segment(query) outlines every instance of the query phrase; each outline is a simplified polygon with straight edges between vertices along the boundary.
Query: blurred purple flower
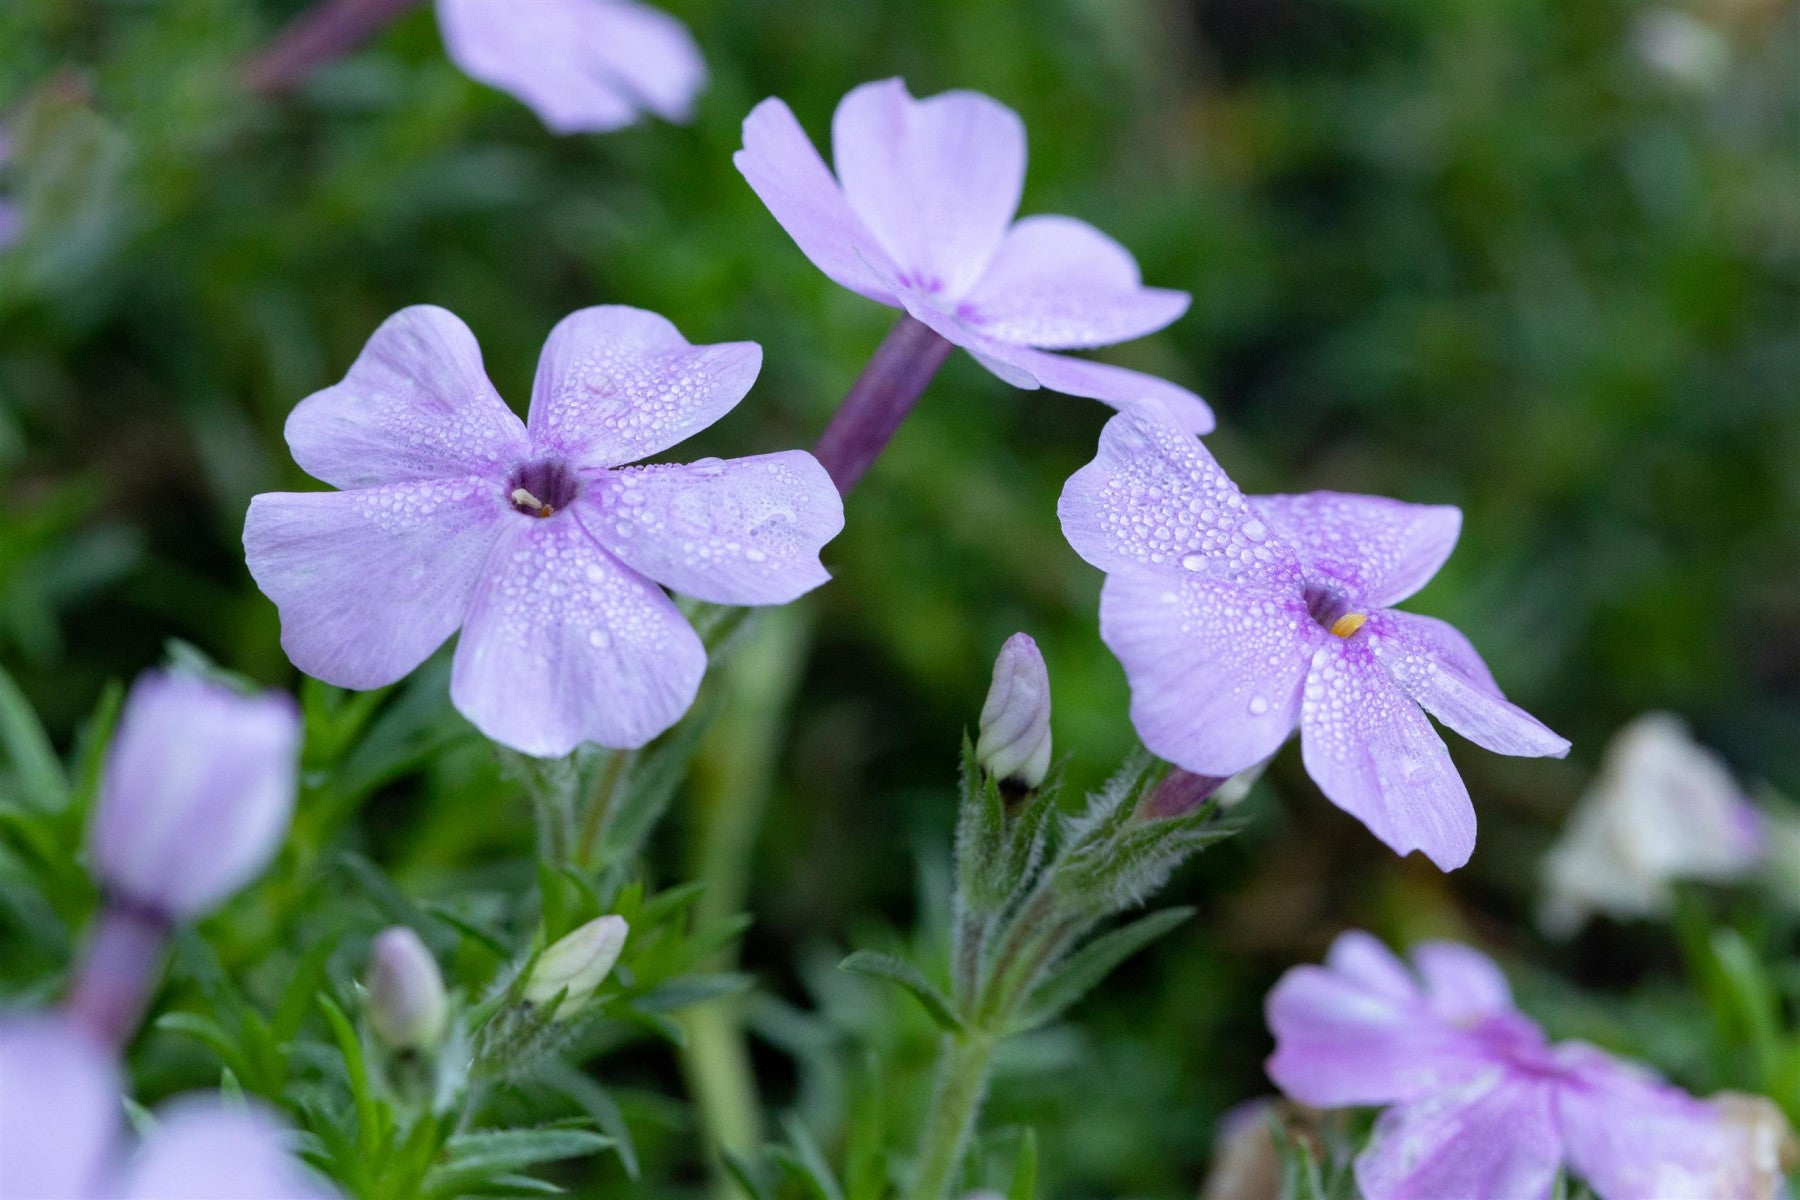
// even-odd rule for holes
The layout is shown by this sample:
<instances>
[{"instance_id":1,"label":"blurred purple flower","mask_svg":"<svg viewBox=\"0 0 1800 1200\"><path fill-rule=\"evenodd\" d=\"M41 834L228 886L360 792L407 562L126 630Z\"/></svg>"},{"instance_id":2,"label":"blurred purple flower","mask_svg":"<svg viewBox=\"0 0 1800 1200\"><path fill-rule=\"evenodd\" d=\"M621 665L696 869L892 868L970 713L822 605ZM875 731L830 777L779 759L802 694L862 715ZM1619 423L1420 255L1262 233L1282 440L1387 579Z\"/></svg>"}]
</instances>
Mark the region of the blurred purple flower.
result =
<instances>
[{"instance_id":1,"label":"blurred purple flower","mask_svg":"<svg viewBox=\"0 0 1800 1200\"><path fill-rule=\"evenodd\" d=\"M158 1112L156 1127L133 1152L122 1146L121 1082L115 1063L100 1045L66 1022L44 1014L0 1021L0 1173L0 1200L323 1200L333 1194L307 1174L286 1150L282 1126L260 1110L228 1108L214 1099L180 1099Z\"/></svg>"},{"instance_id":2,"label":"blurred purple flower","mask_svg":"<svg viewBox=\"0 0 1800 1200\"><path fill-rule=\"evenodd\" d=\"M466 75L512 94L533 109L550 129L557 133L606 132L631 124L645 110L675 123L691 120L693 99L706 83L707 71L700 51L686 27L668 14L632 0L437 0L437 14L447 54Z\"/></svg>"},{"instance_id":3,"label":"blurred purple flower","mask_svg":"<svg viewBox=\"0 0 1800 1200\"><path fill-rule=\"evenodd\" d=\"M1306 769L1327 796L1400 854L1419 849L1445 870L1465 863L1473 849L1476 819L1466 789L1420 705L1469 739L1500 754L1561 756L1569 744L1506 700L1474 648L1443 621L1389 609L1424 585L1449 555L1460 529L1459 510L1329 492L1246 499L1196 438L1161 423L1125 413L1104 427L1096 459L1069 479L1058 505L1065 535L1082 558L1108 573L1101 600L1102 637L1122 662L1132 688L1132 719L1147 748L1195 774L1227 777L1274 753L1298 724Z\"/></svg>"},{"instance_id":4,"label":"blurred purple flower","mask_svg":"<svg viewBox=\"0 0 1800 1200\"><path fill-rule=\"evenodd\" d=\"M133 909L168 918L188 918L210 909L261 871L277 850L287 831L295 796L301 718L290 697L277 693L247 697L219 684L180 672L149 672L131 690L108 753L88 834L94 873L111 896Z\"/></svg>"},{"instance_id":5,"label":"blurred purple flower","mask_svg":"<svg viewBox=\"0 0 1800 1200\"><path fill-rule=\"evenodd\" d=\"M589 740L611 747L639 747L678 720L694 699L707 659L700 639L658 584L717 604L764 605L790 601L827 580L818 552L843 526L842 502L819 463L800 450L694 464L619 467L668 448L717 421L745 395L760 369L761 351L753 342L694 347L660 315L625 307L585 308L558 323L540 357L528 423L520 423L487 381L474 337L459 319L439 307L402 309L378 329L343 381L300 402L286 423L288 442L300 466L343 492L267 493L252 500L244 531L249 571L282 613L282 645L300 669L339 686L367 689L394 683L461 627L450 692L456 707L490 738L536 756L558 756Z\"/></svg>"},{"instance_id":6,"label":"blurred purple flower","mask_svg":"<svg viewBox=\"0 0 1800 1200\"><path fill-rule=\"evenodd\" d=\"M1441 1200L1445 1197L1548 1198L1563 1163L1584 1178L1603 1200L1648 1200L1674 1196L1747 1200L1762 1183L1745 1129L1713 1105L1693 1098L1648 1071L1582 1043L1549 1044L1538 1026L1514 1008L1506 979L1486 956L1455 943L1426 943L1413 952L1416 974L1371 935L1351 931L1334 942L1324 965L1290 969L1269 995L1265 1011L1277 1045L1266 1069L1292 1100L1323 1108L1388 1105L1354 1167L1358 1184L1367 1200Z\"/></svg>"},{"instance_id":7,"label":"blurred purple flower","mask_svg":"<svg viewBox=\"0 0 1800 1200\"><path fill-rule=\"evenodd\" d=\"M18 238L22 225L22 214L17 205L8 198L0 197L0 249L4 249ZM4 128L0 126L0 168L4 168L11 158L12 152L11 136Z\"/></svg>"},{"instance_id":8,"label":"blurred purple flower","mask_svg":"<svg viewBox=\"0 0 1800 1200\"><path fill-rule=\"evenodd\" d=\"M744 147L733 160L758 195L807 256L834 281L875 301L905 311L1014 387L1051 389L1124 407L1156 402L1184 427L1203 433L1213 427L1212 413L1197 395L1153 376L1046 351L1099 347L1143 336L1167 325L1187 310L1187 293L1143 287L1136 262L1127 250L1088 224L1065 216L1037 216L1014 222L1027 162L1025 131L1016 113L985 95L961 90L915 101L900 78L862 85L844 96L834 115L832 133L835 179L785 103L770 97L744 121Z\"/></svg>"}]
</instances>

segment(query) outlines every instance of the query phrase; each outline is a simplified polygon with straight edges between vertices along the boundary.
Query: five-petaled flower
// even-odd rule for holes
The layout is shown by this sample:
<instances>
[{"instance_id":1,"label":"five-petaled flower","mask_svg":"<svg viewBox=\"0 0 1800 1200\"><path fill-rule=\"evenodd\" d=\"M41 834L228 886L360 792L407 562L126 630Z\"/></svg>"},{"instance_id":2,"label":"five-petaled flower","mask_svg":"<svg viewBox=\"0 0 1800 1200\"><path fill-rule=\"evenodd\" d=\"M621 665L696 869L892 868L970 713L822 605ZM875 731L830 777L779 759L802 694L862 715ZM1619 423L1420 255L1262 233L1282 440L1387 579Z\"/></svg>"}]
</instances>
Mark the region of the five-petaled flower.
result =
<instances>
[{"instance_id":1,"label":"five-petaled flower","mask_svg":"<svg viewBox=\"0 0 1800 1200\"><path fill-rule=\"evenodd\" d=\"M1063 216L1035 216L1014 222L1026 167L1026 134L1017 113L985 95L961 90L915 101L900 79L862 84L842 98L831 125L835 179L785 103L775 97L764 101L744 120L744 147L734 158L744 177L807 256L835 282L883 304L904 310L1008 383L1102 400L1116 407L1159 406L1184 428L1206 433L1214 421L1205 403L1186 389L1142 373L1047 351L1098 347L1142 336L1166 326L1187 310L1187 293L1143 287L1136 262L1125 248L1084 222Z\"/></svg>"},{"instance_id":2,"label":"five-petaled flower","mask_svg":"<svg viewBox=\"0 0 1800 1200\"><path fill-rule=\"evenodd\" d=\"M1402 855L1418 848L1445 870L1465 863L1474 848L1475 819L1468 793L1421 705L1464 736L1500 754L1561 756L1569 744L1506 700L1468 639L1445 622L1388 608L1423 587L1449 555L1461 527L1459 510L1334 492L1245 498L1194 436L1138 415L1122 414L1106 424L1096 459L1069 479L1058 505L1065 534L1081 557L1108 573L1101 600L1102 637L1124 665L1132 690L1131 720L1148 749L1196 774L1226 777L1271 755L1298 725L1306 768L1327 796Z\"/></svg>"},{"instance_id":3,"label":"five-petaled flower","mask_svg":"<svg viewBox=\"0 0 1800 1200\"><path fill-rule=\"evenodd\" d=\"M678 20L659 10L631 0L437 0L437 16L448 56L466 75L517 96L556 133L605 132L631 124L645 110L670 121L685 122L691 117L693 99L706 82L706 65L690 33Z\"/></svg>"},{"instance_id":4,"label":"five-petaled flower","mask_svg":"<svg viewBox=\"0 0 1800 1200\"><path fill-rule=\"evenodd\" d=\"M1770 1193L1746 1128L1715 1105L1695 1099L1645 1070L1580 1042L1550 1044L1538 1026L1515 1009L1506 980L1489 958L1456 943L1425 943L1412 954L1417 975L1366 932L1350 932L1337 939L1323 965L1290 969L1269 995L1265 1011L1277 1047L1266 1068L1289 1098L1319 1108L1388 1105L1355 1165L1358 1186L1367 1200L1442 1200L1447 1197L1548 1198L1563 1163L1585 1178L1603 1200L1697 1197L1739 1200Z\"/></svg>"},{"instance_id":5,"label":"five-petaled flower","mask_svg":"<svg viewBox=\"0 0 1800 1200\"><path fill-rule=\"evenodd\" d=\"M596 307L567 316L552 332L539 362L528 422L521 423L487 381L474 336L443 308L403 309L379 328L342 382L302 400L286 423L288 442L300 466L341 491L256 496L244 527L248 565L259 586L281 609L283 646L300 669L339 686L370 689L401 679L461 627L450 688L455 706L489 737L528 753L554 757L587 740L613 747L638 747L671 725L693 701L707 660L701 640L658 584L712 603L763 605L790 601L829 578L817 555L844 522L840 498L816 460L798 451L688 464L621 467L667 448L717 421L746 394L761 366L755 343L691 346L664 317L629 307Z\"/></svg>"}]
</instances>

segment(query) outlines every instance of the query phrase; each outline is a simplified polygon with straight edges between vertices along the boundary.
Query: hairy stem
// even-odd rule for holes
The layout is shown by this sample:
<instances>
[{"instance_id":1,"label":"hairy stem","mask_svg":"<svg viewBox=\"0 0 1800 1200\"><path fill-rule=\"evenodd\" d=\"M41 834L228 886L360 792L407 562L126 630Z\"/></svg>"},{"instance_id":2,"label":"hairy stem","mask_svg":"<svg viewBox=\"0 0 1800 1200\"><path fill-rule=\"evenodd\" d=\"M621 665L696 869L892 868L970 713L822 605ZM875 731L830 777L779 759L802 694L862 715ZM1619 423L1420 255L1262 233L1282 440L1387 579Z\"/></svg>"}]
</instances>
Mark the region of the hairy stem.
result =
<instances>
[{"instance_id":1,"label":"hairy stem","mask_svg":"<svg viewBox=\"0 0 1800 1200\"><path fill-rule=\"evenodd\" d=\"M938 1068L937 1080L915 1161L913 1177L905 1195L908 1200L943 1200L956 1180L987 1091L993 1057L1000 1040L998 1036L984 1031L972 1031L958 1035L947 1035Z\"/></svg>"},{"instance_id":2,"label":"hairy stem","mask_svg":"<svg viewBox=\"0 0 1800 1200\"><path fill-rule=\"evenodd\" d=\"M421 0L322 0L288 24L277 36L244 67L244 82L251 90L267 95L290 91L306 81L316 70L344 56Z\"/></svg>"},{"instance_id":3,"label":"hairy stem","mask_svg":"<svg viewBox=\"0 0 1800 1200\"><path fill-rule=\"evenodd\" d=\"M588 800L581 828L574 847L572 860L577 867L591 869L599 865L596 861L602 836L606 830L610 814L614 811L619 795L629 782L638 757L638 751L614 750L609 756L593 794Z\"/></svg>"},{"instance_id":4,"label":"hairy stem","mask_svg":"<svg viewBox=\"0 0 1800 1200\"><path fill-rule=\"evenodd\" d=\"M840 492L847 495L883 450L954 347L949 342L909 315L903 315L890 331L846 395L814 449L814 455L826 469Z\"/></svg>"}]
</instances>

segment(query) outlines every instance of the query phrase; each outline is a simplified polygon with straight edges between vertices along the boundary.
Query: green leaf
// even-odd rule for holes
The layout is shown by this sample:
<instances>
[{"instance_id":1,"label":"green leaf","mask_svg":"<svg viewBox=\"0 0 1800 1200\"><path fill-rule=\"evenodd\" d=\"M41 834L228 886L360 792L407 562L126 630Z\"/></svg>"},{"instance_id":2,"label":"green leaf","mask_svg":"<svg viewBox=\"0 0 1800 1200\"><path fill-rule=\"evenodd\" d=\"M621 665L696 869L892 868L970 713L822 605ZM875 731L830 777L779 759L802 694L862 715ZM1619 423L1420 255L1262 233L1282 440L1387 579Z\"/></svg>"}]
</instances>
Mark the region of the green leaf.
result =
<instances>
[{"instance_id":1,"label":"green leaf","mask_svg":"<svg viewBox=\"0 0 1800 1200\"><path fill-rule=\"evenodd\" d=\"M719 1155L722 1168L743 1191L754 1200L773 1200L772 1195L753 1164L735 1151L721 1148Z\"/></svg>"},{"instance_id":2,"label":"green leaf","mask_svg":"<svg viewBox=\"0 0 1800 1200\"><path fill-rule=\"evenodd\" d=\"M1013 1177L1007 1193L1007 1200L1034 1200L1036 1191L1037 1147L1035 1128L1026 1125L1021 1131Z\"/></svg>"},{"instance_id":3,"label":"green leaf","mask_svg":"<svg viewBox=\"0 0 1800 1200\"><path fill-rule=\"evenodd\" d=\"M1024 1012L1013 1027L1015 1032L1036 1028L1058 1017L1132 955L1190 918L1195 910L1190 907L1174 907L1150 913L1093 940L1057 965L1031 994Z\"/></svg>"},{"instance_id":4,"label":"green leaf","mask_svg":"<svg viewBox=\"0 0 1800 1200\"><path fill-rule=\"evenodd\" d=\"M365 1161L378 1161L386 1140L382 1109L375 1096L360 1038L350 1020L328 994L320 992L318 1002L329 1023L343 1058L357 1118L359 1150Z\"/></svg>"},{"instance_id":5,"label":"green leaf","mask_svg":"<svg viewBox=\"0 0 1800 1200\"><path fill-rule=\"evenodd\" d=\"M840 970L870 978L883 979L897 984L914 996L938 1026L948 1032L960 1032L964 1027L964 1022L955 1012L948 998L915 968L894 956L872 951L857 951L838 964Z\"/></svg>"},{"instance_id":6,"label":"green leaf","mask_svg":"<svg viewBox=\"0 0 1800 1200\"><path fill-rule=\"evenodd\" d=\"M755 976L743 973L702 973L681 976L665 981L632 1001L637 1008L646 1012L666 1012L687 1008L725 997L741 994L755 987Z\"/></svg>"},{"instance_id":7,"label":"green leaf","mask_svg":"<svg viewBox=\"0 0 1800 1200\"><path fill-rule=\"evenodd\" d=\"M44 812L59 812L69 801L69 783L45 730L37 715L10 676L0 668L0 741L18 784L21 797L34 808Z\"/></svg>"},{"instance_id":8,"label":"green leaf","mask_svg":"<svg viewBox=\"0 0 1800 1200\"><path fill-rule=\"evenodd\" d=\"M446 1161L427 1176L423 1190L428 1195L457 1195L540 1163L592 1156L614 1145L611 1139L587 1129L551 1126L535 1128L480 1131L450 1137L443 1152Z\"/></svg>"},{"instance_id":9,"label":"green leaf","mask_svg":"<svg viewBox=\"0 0 1800 1200\"><path fill-rule=\"evenodd\" d=\"M640 1165L632 1136L621 1110L608 1091L588 1075L565 1063L557 1062L545 1070L544 1077L546 1082L581 1107L604 1134L613 1140L615 1150L628 1177L635 1183L640 1177Z\"/></svg>"},{"instance_id":10,"label":"green leaf","mask_svg":"<svg viewBox=\"0 0 1800 1200\"><path fill-rule=\"evenodd\" d=\"M788 1170L803 1180L818 1200L844 1200L843 1191L810 1130L796 1117L790 1114L784 1121L784 1127L788 1135L790 1147L776 1147L771 1149L771 1156Z\"/></svg>"}]
</instances>

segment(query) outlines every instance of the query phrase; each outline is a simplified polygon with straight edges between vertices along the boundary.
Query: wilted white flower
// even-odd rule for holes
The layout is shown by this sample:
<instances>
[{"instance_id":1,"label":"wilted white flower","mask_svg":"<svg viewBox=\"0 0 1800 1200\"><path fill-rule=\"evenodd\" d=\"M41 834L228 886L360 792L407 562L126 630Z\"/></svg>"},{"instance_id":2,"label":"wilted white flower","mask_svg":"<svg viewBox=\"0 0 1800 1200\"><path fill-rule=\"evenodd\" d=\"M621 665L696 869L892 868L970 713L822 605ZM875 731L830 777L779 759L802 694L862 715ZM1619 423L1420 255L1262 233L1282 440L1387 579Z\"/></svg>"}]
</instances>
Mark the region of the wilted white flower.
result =
<instances>
[{"instance_id":1,"label":"wilted white flower","mask_svg":"<svg viewBox=\"0 0 1800 1200\"><path fill-rule=\"evenodd\" d=\"M1671 883L1680 879L1725 882L1752 871L1763 855L1762 821L1719 758L1693 740L1678 717L1654 712L1637 719L1614 736L1597 779L1577 806L1546 862L1547 895L1542 915L1546 929L1563 936L1574 932L1595 912L1628 919L1666 914L1672 904Z\"/></svg>"},{"instance_id":2,"label":"wilted white flower","mask_svg":"<svg viewBox=\"0 0 1800 1200\"><path fill-rule=\"evenodd\" d=\"M366 985L369 995L368 1014L373 1031L383 1043L395 1050L429 1049L439 1041L444 1032L448 1011L444 984L438 965L417 934L411 928L396 926L382 931L373 941Z\"/></svg>"},{"instance_id":3,"label":"wilted white flower","mask_svg":"<svg viewBox=\"0 0 1800 1200\"><path fill-rule=\"evenodd\" d=\"M991 686L980 716L976 755L983 768L1001 781L1014 781L1031 790L1041 785L1048 771L1051 756L1050 693L1046 666L1033 638L1020 632L1007 640L994 664Z\"/></svg>"},{"instance_id":4,"label":"wilted white flower","mask_svg":"<svg viewBox=\"0 0 1800 1200\"><path fill-rule=\"evenodd\" d=\"M629 933L628 922L616 915L605 915L582 925L553 944L538 958L527 981L523 997L532 1004L548 1004L560 994L564 996L561 1012L570 1014L586 1003L617 963Z\"/></svg>"},{"instance_id":5,"label":"wilted white flower","mask_svg":"<svg viewBox=\"0 0 1800 1200\"><path fill-rule=\"evenodd\" d=\"M276 693L245 697L217 683L181 673L150 672L139 679L127 700L105 766L88 836L95 873L107 891L127 904L171 918L191 917L211 908L260 872L277 850L288 828L295 796L300 717L290 697Z\"/></svg>"}]
</instances>

